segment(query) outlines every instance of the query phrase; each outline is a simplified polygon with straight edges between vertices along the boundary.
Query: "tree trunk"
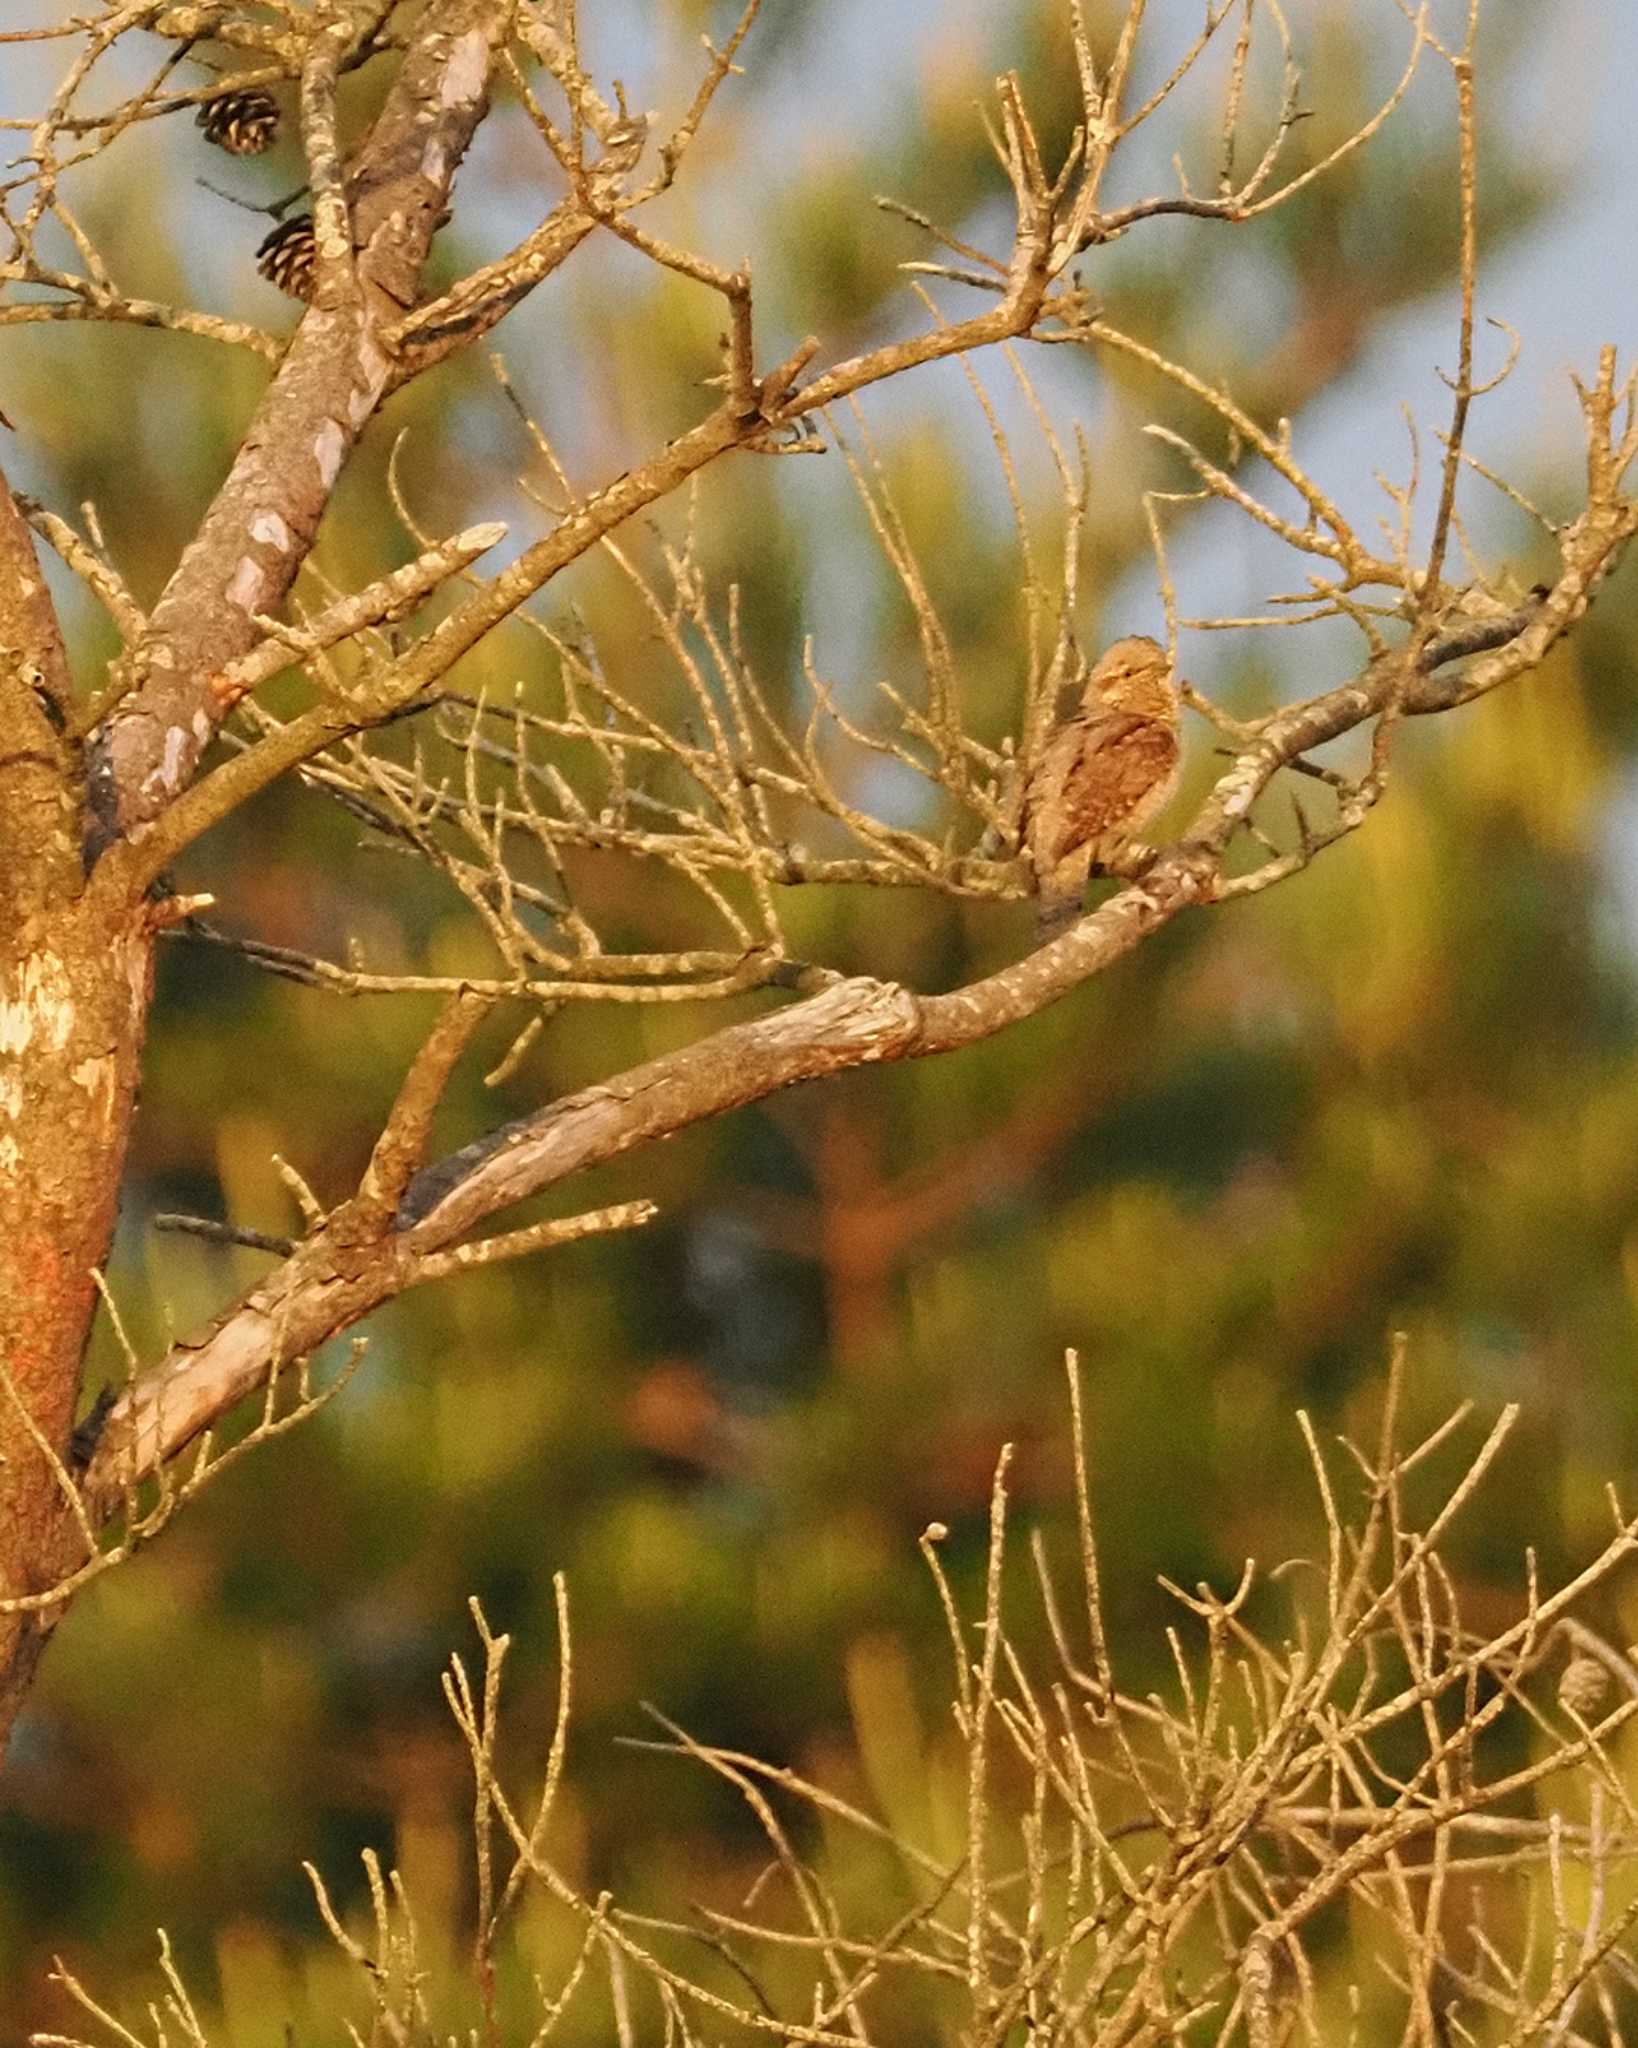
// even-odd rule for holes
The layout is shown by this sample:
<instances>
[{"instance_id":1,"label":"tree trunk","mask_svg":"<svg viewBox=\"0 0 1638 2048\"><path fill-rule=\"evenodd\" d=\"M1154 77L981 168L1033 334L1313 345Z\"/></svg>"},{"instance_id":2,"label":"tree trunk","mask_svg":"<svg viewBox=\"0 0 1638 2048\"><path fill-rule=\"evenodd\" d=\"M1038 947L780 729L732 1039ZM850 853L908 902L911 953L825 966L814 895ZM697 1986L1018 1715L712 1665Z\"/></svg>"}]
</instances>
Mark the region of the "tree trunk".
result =
<instances>
[{"instance_id":1,"label":"tree trunk","mask_svg":"<svg viewBox=\"0 0 1638 2048\"><path fill-rule=\"evenodd\" d=\"M151 930L118 878L88 883L83 860L84 788L77 747L65 732L71 698L61 636L30 536L0 476L0 1594L13 1600L46 1589L83 1556L67 1463L85 1344L96 1302L94 1271L104 1262L114 1222L151 984ZM0 1613L0 1750L4 1746L58 1607Z\"/></svg>"},{"instance_id":2,"label":"tree trunk","mask_svg":"<svg viewBox=\"0 0 1638 2048\"><path fill-rule=\"evenodd\" d=\"M84 1548L70 1507L67 1464L84 1348L97 1300L94 1273L104 1262L113 1230L151 981L151 939L118 919L89 891L54 916L11 937L0 957L0 1278L0 1356L7 1372L0 1391L0 1585L11 1598L44 1590L83 1560ZM61 1608L0 1616L0 1746L6 1738L48 1633Z\"/></svg>"}]
</instances>

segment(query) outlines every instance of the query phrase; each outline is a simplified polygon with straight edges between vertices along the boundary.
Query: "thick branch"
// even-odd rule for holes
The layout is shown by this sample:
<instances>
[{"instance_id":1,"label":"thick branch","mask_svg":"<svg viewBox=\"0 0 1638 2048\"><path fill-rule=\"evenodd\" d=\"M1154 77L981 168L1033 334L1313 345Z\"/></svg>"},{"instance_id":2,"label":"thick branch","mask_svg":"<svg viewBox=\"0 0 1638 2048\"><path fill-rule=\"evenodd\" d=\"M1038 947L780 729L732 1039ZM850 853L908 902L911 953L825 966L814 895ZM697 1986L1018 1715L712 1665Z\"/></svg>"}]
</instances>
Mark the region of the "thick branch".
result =
<instances>
[{"instance_id":1,"label":"thick branch","mask_svg":"<svg viewBox=\"0 0 1638 2048\"><path fill-rule=\"evenodd\" d=\"M112 838L159 814L187 783L223 712L209 691L211 676L247 652L261 635L256 619L278 607L305 557L342 465L394 373L387 341L416 295L421 267L447 201L451 180L485 108L488 74L507 11L488 0L435 0L347 180L358 290L313 307L304 318L228 473L171 580L123 677L129 693L95 744L92 788L103 835Z\"/></svg>"}]
</instances>

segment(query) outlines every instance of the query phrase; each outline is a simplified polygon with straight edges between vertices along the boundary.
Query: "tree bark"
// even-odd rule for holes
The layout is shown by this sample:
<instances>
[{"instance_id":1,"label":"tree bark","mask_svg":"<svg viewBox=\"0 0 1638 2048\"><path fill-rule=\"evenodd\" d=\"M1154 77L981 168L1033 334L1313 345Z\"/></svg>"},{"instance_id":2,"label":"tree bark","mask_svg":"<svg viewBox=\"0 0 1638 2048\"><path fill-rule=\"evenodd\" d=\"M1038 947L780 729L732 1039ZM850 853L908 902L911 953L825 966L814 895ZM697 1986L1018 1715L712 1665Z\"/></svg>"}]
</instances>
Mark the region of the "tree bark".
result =
<instances>
[{"instance_id":1,"label":"tree bark","mask_svg":"<svg viewBox=\"0 0 1638 2048\"><path fill-rule=\"evenodd\" d=\"M0 957L0 1361L0 1582L10 1597L42 1591L81 1560L66 1467L85 1346L97 1300L94 1275L105 1261L115 1219L151 983L151 940L140 919L103 900L105 892L85 891L50 914L9 932ZM57 1608L0 1617L0 1733L10 1729Z\"/></svg>"},{"instance_id":2,"label":"tree bark","mask_svg":"<svg viewBox=\"0 0 1638 2048\"><path fill-rule=\"evenodd\" d=\"M438 0L425 14L377 119L347 168L346 187L351 238L350 283L321 281L316 302L304 316L224 478L123 670L127 694L92 742L90 779L100 839L113 840L158 817L188 784L232 701L212 690L212 677L263 637L257 618L278 611L307 555L338 477L394 376L390 333L419 295L420 274L459 165L487 106L489 72L508 14L492 0Z\"/></svg>"},{"instance_id":3,"label":"tree bark","mask_svg":"<svg viewBox=\"0 0 1638 2048\"><path fill-rule=\"evenodd\" d=\"M65 1468L99 1269L112 1234L151 982L151 936L141 906L114 889L87 886L82 859L83 779L75 750L61 736L70 685L61 635L29 533L0 475L0 1585L11 1598L41 1590L59 1579L78 1539ZM54 1609L0 1616L0 1733L8 1730L34 1671Z\"/></svg>"}]
</instances>

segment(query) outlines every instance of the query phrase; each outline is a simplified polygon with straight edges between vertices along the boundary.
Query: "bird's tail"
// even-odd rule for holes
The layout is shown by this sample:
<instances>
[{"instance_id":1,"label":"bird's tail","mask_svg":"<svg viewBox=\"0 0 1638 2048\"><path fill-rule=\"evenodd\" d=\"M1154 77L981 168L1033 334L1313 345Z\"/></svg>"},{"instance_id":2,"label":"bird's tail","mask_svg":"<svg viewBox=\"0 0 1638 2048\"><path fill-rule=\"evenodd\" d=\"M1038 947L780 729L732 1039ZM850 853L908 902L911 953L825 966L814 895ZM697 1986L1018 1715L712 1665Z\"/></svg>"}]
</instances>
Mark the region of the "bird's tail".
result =
<instances>
[{"instance_id":1,"label":"bird's tail","mask_svg":"<svg viewBox=\"0 0 1638 2048\"><path fill-rule=\"evenodd\" d=\"M1080 892L1066 893L1043 891L1038 900L1036 912L1037 942L1044 944L1061 936L1078 920L1082 910L1082 898Z\"/></svg>"}]
</instances>

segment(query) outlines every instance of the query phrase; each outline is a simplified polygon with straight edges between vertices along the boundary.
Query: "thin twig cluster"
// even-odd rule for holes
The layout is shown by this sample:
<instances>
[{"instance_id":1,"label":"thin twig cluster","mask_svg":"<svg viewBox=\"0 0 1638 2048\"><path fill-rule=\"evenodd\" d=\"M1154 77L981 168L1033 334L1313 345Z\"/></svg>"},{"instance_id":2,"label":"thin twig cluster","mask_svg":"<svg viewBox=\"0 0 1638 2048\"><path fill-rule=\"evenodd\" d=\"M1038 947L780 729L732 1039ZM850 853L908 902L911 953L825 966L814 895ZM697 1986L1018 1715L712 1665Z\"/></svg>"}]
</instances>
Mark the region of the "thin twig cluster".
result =
<instances>
[{"instance_id":1,"label":"thin twig cluster","mask_svg":"<svg viewBox=\"0 0 1638 2048\"><path fill-rule=\"evenodd\" d=\"M476 1889L470 1996L483 2018L471 2041L527 2037L499 2031L520 1900L537 1893L569 1921L571 1964L558 1982L537 1982L531 2042L613 2031L622 2043L771 2038L844 2048L903 2039L909 2014L927 2037L982 2044L1021 2039L1115 2047L1179 2039L1223 2043L1624 2043L1638 1981L1638 1814L1622 1760L1638 1704L1638 1666L1576 1615L1638 1554L1638 1518L1611 1493L1612 1534L1597 1558L1551 1592L1528 1563L1521 1610L1503 1627L1473 1628L1450 1547L1460 1518L1495 1475L1518 1414L1510 1407L1467 1449L1469 1406L1413 1442L1403 1437L1404 1350L1395 1355L1375 1442L1326 1445L1304 1415L1324 1548L1265 1577L1249 1562L1231 1592L1163 1584L1180 1609L1162 1652L1168 1683L1131 1691L1103 1609L1076 1361L1068 1361L1079 1537L1074 1601L1037 1533L1028 1577L1009 1572L1008 1456L997 1467L979 1612L969 1618L941 1562L942 1526L921 1542L949 1633L954 1679L949 1738L923 1760L930 1781L964 1780L962 1850L953 1858L894 1829L830 1785L665 1727L653 1748L710 1770L741 1795L766 1840L767 1862L744 1901L692 1900L687 1919L659 1920L579 1892L552 1856L553 1805L565 1779L574 1672L566 1594L559 1578L559 1696L542 1777L525 1803L504 1785L501 1685L509 1646L474 1603L482 1670L452 1657L444 1691L473 1768ZM403 1882L369 1854L370 1914L351 1925L309 1867L324 1925L357 1970L370 2021L350 2038L408 2045L458 2041L435 2017L456 1991L428 1978ZM166 1949L167 1994L151 2040L209 2041ZM145 2048L65 1970L59 1980L108 2038ZM1019 1598L1035 1602L1053 1651L1043 1661L1019 1648ZM1419 1511L1430 1472L1458 1463Z\"/></svg>"},{"instance_id":2,"label":"thin twig cluster","mask_svg":"<svg viewBox=\"0 0 1638 2048\"><path fill-rule=\"evenodd\" d=\"M553 530L501 576L483 580L469 566L500 534L490 526L439 544L394 497L422 552L410 568L288 620L257 611L258 640L209 679L206 730L235 712L235 758L176 801L147 837L143 867L161 864L265 782L293 769L346 805L381 843L426 861L469 906L494 958L491 973L430 978L242 944L253 959L316 984L358 994L478 986L499 997L665 1001L819 982L787 953L781 891L805 883L867 883L994 899L1030 892L1036 880L1017 856L1021 770L1040 748L1064 690L1084 679L1077 564L1091 485L1085 444L1066 451L1013 360L1059 475L1058 569L1042 565L1005 435L974 376L1019 522L1022 663L1016 728L998 747L978 737L945 630L861 418L847 437L833 407L919 364L1025 336L1129 356L1217 416L1220 454L1156 425L1194 473L1196 490L1146 496L1169 631L1236 631L1346 617L1362 629L1368 661L1412 673L1453 620L1518 623L1522 596L1503 572L1445 577L1472 399L1476 197L1472 41L1449 48L1403 3L1410 35L1402 74L1377 108L1315 161L1289 165L1301 116L1301 71L1282 11L1213 0L1197 36L1141 105L1124 105L1143 15L1133 6L1105 63L1080 5L1069 8L1083 117L1061 164L1049 171L1016 78L1001 78L992 140L1017 211L1012 248L991 254L914 213L949 258L907 267L996 299L993 311L954 321L921 292L928 329L802 381L816 343L766 378L755 372L751 277L653 236L635 217L675 179L758 13L751 0L651 164L647 120L596 86L581 61L572 7L517 10L503 63L566 197L519 246L403 316L386 340L403 376L483 332L594 230L616 235L656 265L717 293L727 311L722 414L604 493L580 493L532 420ZM1073 263L1167 213L1243 225L1285 203L1372 141L1435 53L1458 80L1464 304L1432 547L1413 550L1418 474L1388 488L1394 511L1386 554L1365 543L1294 451L1290 426L1262 427L1219 384L1101 316ZM295 93L314 214L304 295L325 306L356 298L348 177L336 124L336 78L406 46L393 7L170 7L148 0L74 29L83 46L37 119L0 199L13 242L0 321L135 317L282 354L277 335L127 299L63 195L66 175L98 160L138 124L196 107L223 134L247 105L260 144L275 87ZM876 712L856 712L808 646L796 716L743 646L737 590L706 587L691 520L650 565L612 530L633 512L681 489L731 447L806 453L841 450L915 621L922 673L878 683ZM468 646L586 548L602 548L628 581L678 690L613 673L573 622L520 612L543 642L554 690L477 703L442 680ZM1224 500L1285 541L1304 574L1267 615L1201 618L1180 610L1167 565L1166 524L1188 503ZM1119 147L1181 95L1221 36L1234 37L1205 192L1179 166L1179 191L1106 205L1103 188ZM1393 723L1411 694L1404 682L1361 700L1376 729L1370 773L1342 780L1280 751L1338 798L1334 817L1315 824L1295 805L1296 846L1282 851L1248 807L1230 835L1270 854L1256 874L1217 875L1219 895L1266 887L1360 824L1381 791ZM149 674L155 637L101 549L38 507L35 523L107 602L130 647L106 688L73 716L77 733L97 733ZM576 885L587 854L656 864L681 887L662 900L686 937L605 933ZM141 90L100 111L82 107L96 68L117 46L147 35L167 43ZM852 754L892 763L924 791L920 818L890 823L857 798ZM470 596L407 654L383 631L436 590L465 581ZM258 686L292 664L306 669L317 700L296 718L276 719L257 699ZM1554 627L1583 602L1599 567L1567 548ZM1629 432L1588 513L1610 521L1631 449ZM42 266L39 250L48 223L81 253L79 273ZM1271 112L1251 89L1266 34L1282 81ZM1245 749L1267 740L1190 691L1195 707ZM1247 479L1260 460L1302 505L1289 516ZM437 706L437 729L395 748L385 730ZM210 85L177 85L178 70L211 64ZM194 938L226 935L192 919Z\"/></svg>"}]
</instances>

